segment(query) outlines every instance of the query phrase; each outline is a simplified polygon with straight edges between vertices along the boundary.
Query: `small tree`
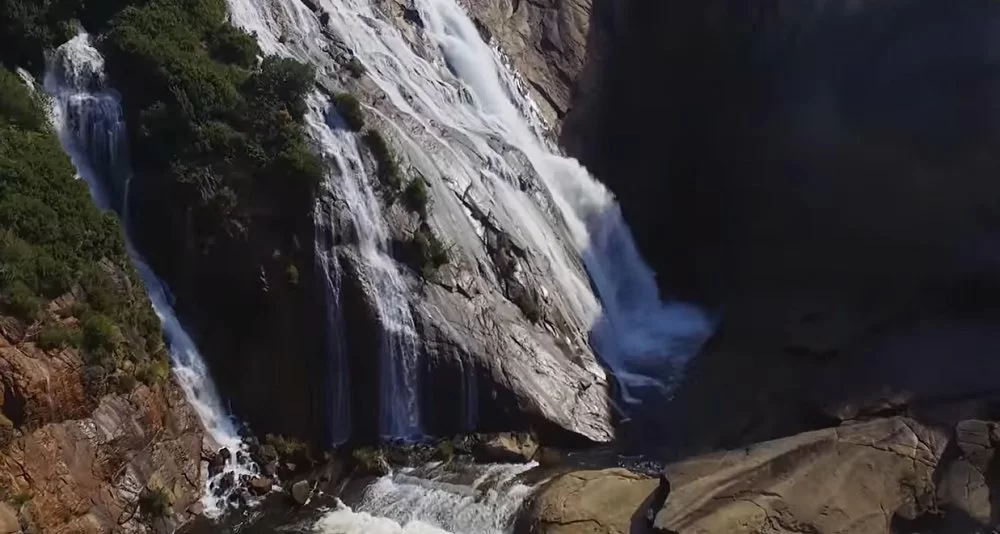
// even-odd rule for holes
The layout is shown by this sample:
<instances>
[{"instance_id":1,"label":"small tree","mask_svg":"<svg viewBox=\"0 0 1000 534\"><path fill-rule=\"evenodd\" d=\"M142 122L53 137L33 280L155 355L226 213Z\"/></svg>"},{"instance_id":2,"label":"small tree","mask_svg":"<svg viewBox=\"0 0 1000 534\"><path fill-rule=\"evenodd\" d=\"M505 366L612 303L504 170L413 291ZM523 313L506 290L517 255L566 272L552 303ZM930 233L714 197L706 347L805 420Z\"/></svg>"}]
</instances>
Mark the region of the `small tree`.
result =
<instances>
[{"instance_id":1,"label":"small tree","mask_svg":"<svg viewBox=\"0 0 1000 534\"><path fill-rule=\"evenodd\" d=\"M402 197L403 202L407 209L419 215L422 219L426 219L429 200L428 188L424 180L418 177L409 181L403 191Z\"/></svg>"},{"instance_id":2,"label":"small tree","mask_svg":"<svg viewBox=\"0 0 1000 534\"><path fill-rule=\"evenodd\" d=\"M364 116L360 103L354 96L347 93L339 93L334 96L334 102L338 112L344 119L350 129L354 131L359 131L364 128Z\"/></svg>"}]
</instances>

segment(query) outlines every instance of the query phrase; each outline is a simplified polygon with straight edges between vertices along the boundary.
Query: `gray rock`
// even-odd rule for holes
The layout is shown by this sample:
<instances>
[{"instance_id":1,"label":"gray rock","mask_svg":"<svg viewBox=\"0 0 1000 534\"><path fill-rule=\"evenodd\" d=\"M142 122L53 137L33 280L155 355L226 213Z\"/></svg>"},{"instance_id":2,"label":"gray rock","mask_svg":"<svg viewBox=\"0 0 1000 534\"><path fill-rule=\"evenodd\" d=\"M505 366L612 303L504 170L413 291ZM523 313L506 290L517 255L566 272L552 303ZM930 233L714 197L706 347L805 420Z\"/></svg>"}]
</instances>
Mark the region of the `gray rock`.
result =
<instances>
[{"instance_id":1,"label":"gray rock","mask_svg":"<svg viewBox=\"0 0 1000 534\"><path fill-rule=\"evenodd\" d=\"M477 461L484 463L525 463L534 459L539 448L538 443L534 436L526 433L499 433L497 434L483 435L473 451Z\"/></svg>"},{"instance_id":2,"label":"gray rock","mask_svg":"<svg viewBox=\"0 0 1000 534\"><path fill-rule=\"evenodd\" d=\"M291 496L296 503L303 506L308 500L311 494L311 487L308 481L302 480L293 484L290 491Z\"/></svg>"}]
</instances>

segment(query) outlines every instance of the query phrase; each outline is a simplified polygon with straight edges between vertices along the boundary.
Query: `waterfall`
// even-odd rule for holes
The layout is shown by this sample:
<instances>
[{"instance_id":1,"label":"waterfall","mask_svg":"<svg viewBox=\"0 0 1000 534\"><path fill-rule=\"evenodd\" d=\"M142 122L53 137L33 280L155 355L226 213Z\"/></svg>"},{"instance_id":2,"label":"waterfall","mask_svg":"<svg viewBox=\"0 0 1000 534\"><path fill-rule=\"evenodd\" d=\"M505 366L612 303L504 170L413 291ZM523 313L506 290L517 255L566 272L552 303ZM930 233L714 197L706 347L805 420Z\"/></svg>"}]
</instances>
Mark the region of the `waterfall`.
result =
<instances>
[{"instance_id":1,"label":"waterfall","mask_svg":"<svg viewBox=\"0 0 1000 534\"><path fill-rule=\"evenodd\" d=\"M115 209L122 217L127 234L127 211L124 200L131 175L126 142L127 134L118 95L105 86L104 58L91 44L89 35L82 32L48 56L44 87L52 100L51 116L64 149L69 155L80 177L88 183L96 204L104 209ZM206 366L193 341L184 329L174 312L169 291L145 262L126 234L126 245L132 261L144 283L156 313L160 318L172 361L173 372L188 401L197 413L213 446L226 448L234 452L222 474L210 480L204 499L207 515L217 514L228 495L213 497L211 490L221 476L232 472L234 477L256 474L256 466L249 461L245 446L229 413L224 409Z\"/></svg>"},{"instance_id":2,"label":"waterfall","mask_svg":"<svg viewBox=\"0 0 1000 534\"><path fill-rule=\"evenodd\" d=\"M371 0L313 0L308 3L324 12L323 22L300 0L230 0L233 22L255 32L264 48L318 64L320 76L330 73L330 49L349 50L394 109L381 114L407 142L409 161L425 176L441 176L441 183L457 196L472 194L491 199L492 215L500 218L548 262L555 291L542 287L581 331L588 333L591 346L618 380L623 400L637 403L635 392L647 388L669 391L663 377L677 377L681 367L709 336L714 326L704 310L681 302L661 300L654 272L644 262L613 195L575 160L564 157L543 135L537 109L499 51L486 44L463 9L453 0L412 0L421 21L418 28L399 29L408 24L378 11ZM526 175L534 176L542 186L540 191L520 191L516 184ZM441 227L457 224L450 212Z\"/></svg>"},{"instance_id":3,"label":"waterfall","mask_svg":"<svg viewBox=\"0 0 1000 534\"><path fill-rule=\"evenodd\" d=\"M329 102L317 92L308 97L309 109L306 120L312 134L317 140L324 156L333 160L336 171L328 170L325 186L328 194L325 203L331 195L347 207L351 226L368 272L361 273L370 289L381 324L380 339L380 431L384 438L416 439L422 437L419 415L417 371L418 339L407 298L407 288L395 262L389 255L389 232L373 187L375 177L367 176L353 135L344 128L341 120L334 115L328 119ZM335 216L332 209L324 209L319 224L330 224ZM318 252L325 257L331 251L327 248ZM336 121L332 128L330 121Z\"/></svg>"},{"instance_id":4,"label":"waterfall","mask_svg":"<svg viewBox=\"0 0 1000 534\"><path fill-rule=\"evenodd\" d=\"M340 503L317 523L315 530L321 534L500 534L511 531L518 512L532 488L520 482L517 476L532 468L535 464L513 465L461 466L447 464L427 466L382 477L366 488L360 502L352 508Z\"/></svg>"}]
</instances>

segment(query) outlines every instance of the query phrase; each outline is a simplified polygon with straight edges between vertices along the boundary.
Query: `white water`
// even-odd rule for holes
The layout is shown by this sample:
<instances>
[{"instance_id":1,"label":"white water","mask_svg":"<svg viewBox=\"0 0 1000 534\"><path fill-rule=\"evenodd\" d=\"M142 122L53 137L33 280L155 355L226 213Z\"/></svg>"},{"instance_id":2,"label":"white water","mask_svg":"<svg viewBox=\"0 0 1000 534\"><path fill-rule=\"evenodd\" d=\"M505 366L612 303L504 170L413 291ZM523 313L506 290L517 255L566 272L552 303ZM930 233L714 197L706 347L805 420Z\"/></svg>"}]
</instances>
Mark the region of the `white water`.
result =
<instances>
[{"instance_id":1,"label":"white water","mask_svg":"<svg viewBox=\"0 0 1000 534\"><path fill-rule=\"evenodd\" d=\"M118 96L105 87L104 59L92 45L87 34L81 33L52 53L48 59L44 87L52 99L51 115L64 149L70 156L79 176L87 181L96 204L103 209L117 209L125 219L124 201L131 173L127 158L126 131ZM162 323L164 335L170 351L174 374L188 401L195 409L207 433L210 447L227 447L233 454L222 474L209 481L209 488L229 471L236 477L256 474L256 466L250 461L238 462L236 451L246 452L246 448L230 415L223 407L207 368L194 343L175 315L169 292L134 248L126 235L126 244L134 265L143 280L153 306ZM216 498L207 490L203 501L207 515L218 515L228 494ZM122 223L128 231L127 220Z\"/></svg>"},{"instance_id":2,"label":"white water","mask_svg":"<svg viewBox=\"0 0 1000 534\"><path fill-rule=\"evenodd\" d=\"M710 334L714 326L700 308L678 302L660 300L654 272L644 263L612 194L573 159L565 158L537 132L542 130L532 110L536 109L499 53L484 43L468 16L454 0L413 0L412 4L420 14L424 29L406 28L417 36L406 35L373 6L372 0L314 0L330 17L328 27L366 68L366 73L399 112L390 117L399 134L408 140L410 162L427 175L441 175L447 187L460 196L470 191L492 198L499 212L504 212L533 250L543 255L552 271L555 297L589 335L591 345L618 379L625 401L636 401L629 389L650 386L666 389L659 378L678 369ZM233 21L255 32L265 49L302 58L317 65L330 64L323 51L328 42L315 15L298 0L229 0ZM523 193L514 186L525 170L517 158L524 158L545 188L545 194ZM578 268L581 259L587 273Z\"/></svg>"},{"instance_id":3,"label":"white water","mask_svg":"<svg viewBox=\"0 0 1000 534\"><path fill-rule=\"evenodd\" d=\"M313 136L319 142L323 155L334 160L337 172L328 169L325 186L329 195L347 207L351 226L364 262L361 267L367 271L360 274L369 286L380 321L380 363L381 367L380 430L384 438L419 439L422 435L418 397L418 339L407 297L407 288L397 264L389 255L390 237L374 188L374 178L366 173L354 136L345 129L341 120L333 113L329 102L317 92L308 98L309 110L306 119ZM335 210L324 210L318 224L334 225ZM329 250L316 251L323 257L329 254Z\"/></svg>"},{"instance_id":4,"label":"white water","mask_svg":"<svg viewBox=\"0 0 1000 534\"><path fill-rule=\"evenodd\" d=\"M518 511L532 488L519 482L517 476L532 468L534 464L470 466L464 468L475 472L456 473L453 466L436 466L408 472L397 473L380 478L366 489L360 503L352 509L341 503L318 522L315 529L320 534L500 534L511 530ZM474 480L459 480L457 475L474 476Z\"/></svg>"}]
</instances>

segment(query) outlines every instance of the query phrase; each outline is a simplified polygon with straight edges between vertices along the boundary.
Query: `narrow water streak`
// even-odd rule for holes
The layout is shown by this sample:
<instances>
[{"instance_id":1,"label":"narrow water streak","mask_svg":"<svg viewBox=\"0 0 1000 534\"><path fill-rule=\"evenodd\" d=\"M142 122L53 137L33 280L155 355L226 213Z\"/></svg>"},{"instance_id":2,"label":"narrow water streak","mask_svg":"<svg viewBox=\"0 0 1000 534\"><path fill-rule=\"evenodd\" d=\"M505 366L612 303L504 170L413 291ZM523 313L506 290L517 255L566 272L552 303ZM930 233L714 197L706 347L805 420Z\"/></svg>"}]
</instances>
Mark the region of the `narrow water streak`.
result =
<instances>
[{"instance_id":1,"label":"narrow water streak","mask_svg":"<svg viewBox=\"0 0 1000 534\"><path fill-rule=\"evenodd\" d=\"M127 135L118 95L106 86L103 57L91 44L89 35L82 32L51 54L47 62L45 89L52 99L52 119L64 149L69 154L80 178L87 181L96 204L103 209L115 209L124 220L127 210L124 201L131 175L126 141ZM130 257L144 283L154 308L161 321L177 381L202 422L212 447L225 447L234 453L220 476L230 471L236 476L256 473L256 466L248 460L239 461L235 452L246 448L239 435L237 426L221 402L205 363L192 340L175 315L169 292L135 249L126 233L126 244ZM208 515L219 514L228 495L221 495L217 500L209 490L217 478L210 481L203 500ZM128 231L127 221L122 222Z\"/></svg>"}]
</instances>

